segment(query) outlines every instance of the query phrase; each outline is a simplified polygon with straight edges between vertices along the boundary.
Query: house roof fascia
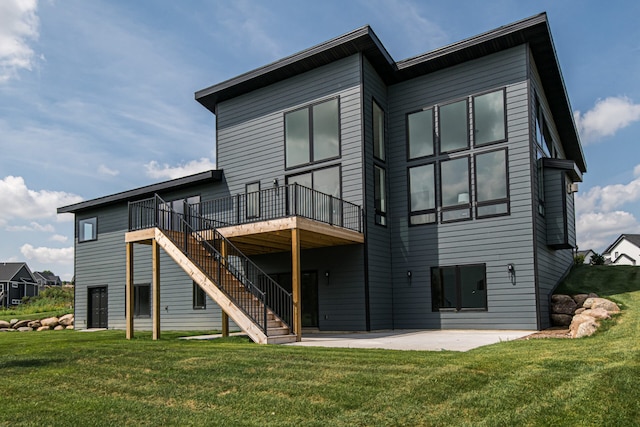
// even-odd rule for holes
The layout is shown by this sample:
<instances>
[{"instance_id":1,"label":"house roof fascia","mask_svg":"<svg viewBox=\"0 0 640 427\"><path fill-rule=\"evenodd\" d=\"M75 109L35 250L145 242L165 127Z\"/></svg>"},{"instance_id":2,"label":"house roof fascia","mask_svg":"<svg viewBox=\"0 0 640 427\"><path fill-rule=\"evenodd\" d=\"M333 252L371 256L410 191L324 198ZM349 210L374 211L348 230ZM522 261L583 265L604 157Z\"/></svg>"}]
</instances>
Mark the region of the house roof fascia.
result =
<instances>
[{"instance_id":1,"label":"house roof fascia","mask_svg":"<svg viewBox=\"0 0 640 427\"><path fill-rule=\"evenodd\" d=\"M535 59L545 92L567 157L574 160L582 173L586 172L586 163L551 34L546 13L539 14L423 54L397 62L393 60L373 31L368 25L280 60L199 91L195 93L195 99L215 114L218 103L302 73L356 53L361 52L367 57L387 84L403 81L523 44L528 44Z\"/></svg>"},{"instance_id":2,"label":"house roof fascia","mask_svg":"<svg viewBox=\"0 0 640 427\"><path fill-rule=\"evenodd\" d=\"M187 186L209 182L216 182L222 180L223 170L210 170L205 172L145 186L122 192L58 208L56 213L77 213L84 210L101 207L124 201L137 200L154 194L160 192L179 189Z\"/></svg>"}]
</instances>

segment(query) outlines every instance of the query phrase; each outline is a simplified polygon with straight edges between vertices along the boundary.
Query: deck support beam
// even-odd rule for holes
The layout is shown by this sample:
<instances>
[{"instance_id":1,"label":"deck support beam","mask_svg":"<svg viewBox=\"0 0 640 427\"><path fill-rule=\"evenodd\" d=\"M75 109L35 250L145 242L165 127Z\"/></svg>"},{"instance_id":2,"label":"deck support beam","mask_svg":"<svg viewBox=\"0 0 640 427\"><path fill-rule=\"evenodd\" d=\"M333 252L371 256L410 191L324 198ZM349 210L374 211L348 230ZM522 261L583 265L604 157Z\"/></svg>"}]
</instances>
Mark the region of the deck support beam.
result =
<instances>
[{"instance_id":1,"label":"deck support beam","mask_svg":"<svg viewBox=\"0 0 640 427\"><path fill-rule=\"evenodd\" d=\"M134 271L134 257L133 242L126 242L126 288L125 292L126 308L126 339L131 340L134 335L134 301L133 303L134 295L133 277Z\"/></svg>"},{"instance_id":2,"label":"deck support beam","mask_svg":"<svg viewBox=\"0 0 640 427\"><path fill-rule=\"evenodd\" d=\"M152 276L152 288L153 297L152 295L153 305L152 309L153 317L153 340L160 340L160 248L156 239L152 239L152 267L153 271Z\"/></svg>"},{"instance_id":3,"label":"deck support beam","mask_svg":"<svg viewBox=\"0 0 640 427\"><path fill-rule=\"evenodd\" d=\"M298 228L293 228L291 231L292 259L292 288L293 310L293 332L296 336L296 341L299 342L302 340L302 330L301 319L302 315L301 310L301 277L300 248L300 232Z\"/></svg>"},{"instance_id":4,"label":"deck support beam","mask_svg":"<svg viewBox=\"0 0 640 427\"><path fill-rule=\"evenodd\" d=\"M229 335L229 317L227 313L223 311L222 312L222 336L224 337L228 337Z\"/></svg>"}]
</instances>

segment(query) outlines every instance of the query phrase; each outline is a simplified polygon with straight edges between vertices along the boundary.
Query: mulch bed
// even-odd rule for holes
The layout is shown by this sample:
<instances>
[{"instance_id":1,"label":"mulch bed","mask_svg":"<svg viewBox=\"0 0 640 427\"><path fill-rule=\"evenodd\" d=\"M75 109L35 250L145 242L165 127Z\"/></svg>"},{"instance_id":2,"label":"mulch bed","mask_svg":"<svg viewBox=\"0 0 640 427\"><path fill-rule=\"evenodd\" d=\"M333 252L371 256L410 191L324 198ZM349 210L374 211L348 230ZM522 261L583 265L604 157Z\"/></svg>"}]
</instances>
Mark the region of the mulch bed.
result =
<instances>
[{"instance_id":1,"label":"mulch bed","mask_svg":"<svg viewBox=\"0 0 640 427\"><path fill-rule=\"evenodd\" d=\"M538 338L570 338L569 329L565 327L552 327L550 328L536 332L530 335L520 338L526 340Z\"/></svg>"}]
</instances>

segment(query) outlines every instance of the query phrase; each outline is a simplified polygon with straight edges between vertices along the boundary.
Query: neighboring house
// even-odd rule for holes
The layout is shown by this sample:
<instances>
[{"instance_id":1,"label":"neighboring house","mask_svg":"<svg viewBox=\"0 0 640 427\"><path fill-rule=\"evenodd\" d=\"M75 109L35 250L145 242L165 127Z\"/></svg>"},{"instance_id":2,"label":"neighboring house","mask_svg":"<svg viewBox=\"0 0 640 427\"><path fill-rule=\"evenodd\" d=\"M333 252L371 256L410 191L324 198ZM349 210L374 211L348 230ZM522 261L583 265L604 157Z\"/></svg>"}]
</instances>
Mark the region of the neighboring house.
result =
<instances>
[{"instance_id":1,"label":"neighboring house","mask_svg":"<svg viewBox=\"0 0 640 427\"><path fill-rule=\"evenodd\" d=\"M549 301L553 290L572 266L575 243L574 195L586 166L545 13L397 63L368 26L197 92L195 99L215 115L217 169L60 208L58 213L75 213L76 328L126 328L129 338L135 329L179 329L221 329L226 333L229 317L257 342L280 342L301 338L302 328L326 331L356 331L405 328L541 329L550 326Z\"/></svg>"},{"instance_id":2,"label":"neighboring house","mask_svg":"<svg viewBox=\"0 0 640 427\"><path fill-rule=\"evenodd\" d=\"M640 234L622 234L604 251L603 255L605 258L607 265L640 265Z\"/></svg>"},{"instance_id":3,"label":"neighboring house","mask_svg":"<svg viewBox=\"0 0 640 427\"><path fill-rule=\"evenodd\" d=\"M26 263L22 262L0 262L0 307L6 308L18 305L22 303L22 298L26 296L34 296L38 295L38 286L36 279Z\"/></svg>"},{"instance_id":4,"label":"neighboring house","mask_svg":"<svg viewBox=\"0 0 640 427\"><path fill-rule=\"evenodd\" d=\"M587 250L578 251L577 250L576 255L585 257L583 259L583 264L591 264L592 257L596 254L595 253L594 251L590 249Z\"/></svg>"},{"instance_id":5,"label":"neighboring house","mask_svg":"<svg viewBox=\"0 0 640 427\"><path fill-rule=\"evenodd\" d=\"M59 276L42 272L34 272L34 276L38 285L42 288L46 286L62 286L62 282Z\"/></svg>"}]
</instances>

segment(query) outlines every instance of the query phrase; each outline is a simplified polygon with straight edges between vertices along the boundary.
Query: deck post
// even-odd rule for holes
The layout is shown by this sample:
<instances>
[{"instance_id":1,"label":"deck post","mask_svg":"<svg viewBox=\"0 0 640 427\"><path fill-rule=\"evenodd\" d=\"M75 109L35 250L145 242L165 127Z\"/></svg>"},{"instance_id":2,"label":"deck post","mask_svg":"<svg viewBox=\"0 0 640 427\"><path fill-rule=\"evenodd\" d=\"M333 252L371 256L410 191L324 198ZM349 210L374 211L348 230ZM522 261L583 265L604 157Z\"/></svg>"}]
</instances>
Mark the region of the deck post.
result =
<instances>
[{"instance_id":1,"label":"deck post","mask_svg":"<svg viewBox=\"0 0 640 427\"><path fill-rule=\"evenodd\" d=\"M224 337L228 337L229 335L229 317L227 313L223 311L222 312L222 336Z\"/></svg>"},{"instance_id":2,"label":"deck post","mask_svg":"<svg viewBox=\"0 0 640 427\"><path fill-rule=\"evenodd\" d=\"M301 312L301 275L300 252L300 238L299 231L296 227L291 230L292 242L292 288L293 310L293 333L297 336L296 341L299 342L302 340Z\"/></svg>"},{"instance_id":3,"label":"deck post","mask_svg":"<svg viewBox=\"0 0 640 427\"><path fill-rule=\"evenodd\" d=\"M229 337L229 318L228 314L224 311L222 311L221 322L222 320L222 337ZM221 239L220 244L220 254L222 259L219 261L221 264L227 262L228 251L227 244L226 240ZM220 274L219 280L223 280L223 277L227 277L219 268L218 271Z\"/></svg>"},{"instance_id":4,"label":"deck post","mask_svg":"<svg viewBox=\"0 0 640 427\"><path fill-rule=\"evenodd\" d=\"M131 340L134 335L134 304L133 300L134 294L133 278L134 268L134 257L133 242L127 242L126 245L126 297L125 295L126 303L126 339Z\"/></svg>"},{"instance_id":5,"label":"deck post","mask_svg":"<svg viewBox=\"0 0 640 427\"><path fill-rule=\"evenodd\" d=\"M152 239L152 267L153 271L152 276L153 298L152 296L153 304L152 310L153 316L153 340L160 340L160 255L159 246L156 239Z\"/></svg>"}]
</instances>

